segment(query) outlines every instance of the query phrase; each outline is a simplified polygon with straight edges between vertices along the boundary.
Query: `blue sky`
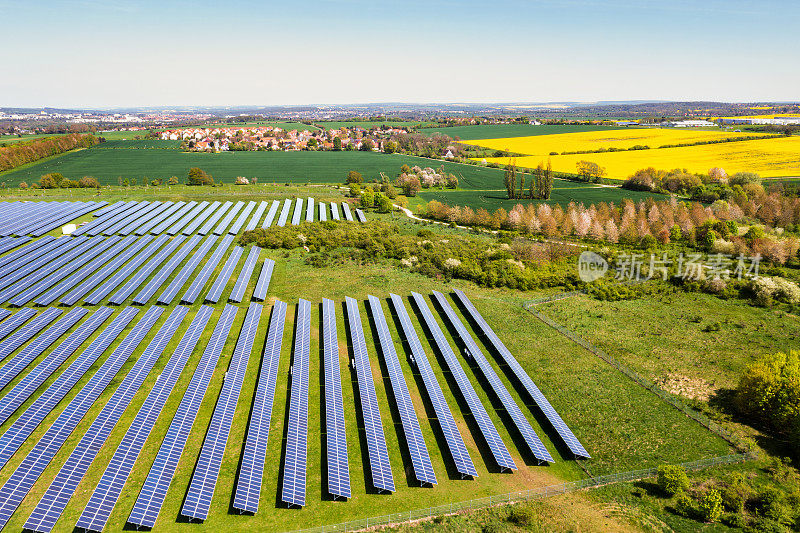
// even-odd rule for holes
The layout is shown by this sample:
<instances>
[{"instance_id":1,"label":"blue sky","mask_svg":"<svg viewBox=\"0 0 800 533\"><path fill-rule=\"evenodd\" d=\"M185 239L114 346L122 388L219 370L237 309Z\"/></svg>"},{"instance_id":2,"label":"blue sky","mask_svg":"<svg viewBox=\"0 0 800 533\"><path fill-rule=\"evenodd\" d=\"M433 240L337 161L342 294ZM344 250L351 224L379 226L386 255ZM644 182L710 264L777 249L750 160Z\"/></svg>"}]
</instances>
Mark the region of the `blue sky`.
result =
<instances>
[{"instance_id":1,"label":"blue sky","mask_svg":"<svg viewBox=\"0 0 800 533\"><path fill-rule=\"evenodd\" d=\"M0 56L0 106L40 106L85 107L171 105L258 105L381 102L445 102L586 101L644 99L749 101L800 100L800 50L795 29L800 25L800 2L781 0L743 1L569 0L565 1L347 0L306 2L54 0L41 2L0 0L3 23L3 52Z\"/></svg>"}]
</instances>

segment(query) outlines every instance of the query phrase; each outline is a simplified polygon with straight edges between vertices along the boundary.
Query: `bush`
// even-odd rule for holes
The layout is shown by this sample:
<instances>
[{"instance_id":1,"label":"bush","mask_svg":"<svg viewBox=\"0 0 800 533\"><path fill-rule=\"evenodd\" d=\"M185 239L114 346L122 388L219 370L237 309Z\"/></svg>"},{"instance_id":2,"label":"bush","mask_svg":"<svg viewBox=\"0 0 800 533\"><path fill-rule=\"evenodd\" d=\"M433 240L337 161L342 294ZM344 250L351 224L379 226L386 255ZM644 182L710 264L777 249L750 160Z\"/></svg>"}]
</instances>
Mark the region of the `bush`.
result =
<instances>
[{"instance_id":1,"label":"bush","mask_svg":"<svg viewBox=\"0 0 800 533\"><path fill-rule=\"evenodd\" d=\"M668 496L673 496L689 488L689 480L683 467L676 465L661 465L658 469L657 483L660 489Z\"/></svg>"},{"instance_id":2,"label":"bush","mask_svg":"<svg viewBox=\"0 0 800 533\"><path fill-rule=\"evenodd\" d=\"M45 189L51 189L58 188L61 182L64 178L62 174L58 173L50 173L41 176L39 180L39 187Z\"/></svg>"},{"instance_id":3,"label":"bush","mask_svg":"<svg viewBox=\"0 0 800 533\"><path fill-rule=\"evenodd\" d=\"M375 202L375 195L371 188L365 188L360 197L360 201L362 206L369 208L373 207Z\"/></svg>"},{"instance_id":4,"label":"bush","mask_svg":"<svg viewBox=\"0 0 800 533\"><path fill-rule=\"evenodd\" d=\"M785 496L783 492L776 488L772 487L766 487L759 493L755 503L755 511L760 517L780 523L785 524L791 523L792 519L792 514L785 501Z\"/></svg>"},{"instance_id":5,"label":"bush","mask_svg":"<svg viewBox=\"0 0 800 533\"><path fill-rule=\"evenodd\" d=\"M391 212L392 208L392 204L388 197L382 194L378 194L376 198L375 206L378 212L383 213L387 213Z\"/></svg>"},{"instance_id":6,"label":"bush","mask_svg":"<svg viewBox=\"0 0 800 533\"><path fill-rule=\"evenodd\" d=\"M695 515L696 511L693 500L689 495L682 491L677 494L677 498L675 504L675 509L676 513L687 518L691 518Z\"/></svg>"},{"instance_id":7,"label":"bush","mask_svg":"<svg viewBox=\"0 0 800 533\"><path fill-rule=\"evenodd\" d=\"M179 178L176 176L171 176L168 181L168 185L177 185L179 182Z\"/></svg>"},{"instance_id":8,"label":"bush","mask_svg":"<svg viewBox=\"0 0 800 533\"><path fill-rule=\"evenodd\" d=\"M19 184L19 188L25 190L23 189L28 189L29 185L24 181Z\"/></svg>"},{"instance_id":9,"label":"bush","mask_svg":"<svg viewBox=\"0 0 800 533\"><path fill-rule=\"evenodd\" d=\"M530 506L519 504L513 506L508 518L508 520L518 526L527 527L534 525L537 521L537 516L533 509Z\"/></svg>"},{"instance_id":10,"label":"bush","mask_svg":"<svg viewBox=\"0 0 800 533\"><path fill-rule=\"evenodd\" d=\"M358 184L363 183L363 179L362 174L354 170L348 172L346 180L346 184Z\"/></svg>"},{"instance_id":11,"label":"bush","mask_svg":"<svg viewBox=\"0 0 800 533\"><path fill-rule=\"evenodd\" d=\"M187 185L194 185L198 186L209 185L213 186L214 184L213 177L201 169L197 167L191 167L188 173ZM135 185L135 182L132 183Z\"/></svg>"},{"instance_id":12,"label":"bush","mask_svg":"<svg viewBox=\"0 0 800 533\"><path fill-rule=\"evenodd\" d=\"M89 176L84 176L78 181L80 188L99 188L100 186L99 182L96 178Z\"/></svg>"},{"instance_id":13,"label":"bush","mask_svg":"<svg viewBox=\"0 0 800 533\"><path fill-rule=\"evenodd\" d=\"M715 489L709 489L702 494L698 500L698 513L700 518L706 522L718 522L723 512L722 497L720 492Z\"/></svg>"}]
</instances>

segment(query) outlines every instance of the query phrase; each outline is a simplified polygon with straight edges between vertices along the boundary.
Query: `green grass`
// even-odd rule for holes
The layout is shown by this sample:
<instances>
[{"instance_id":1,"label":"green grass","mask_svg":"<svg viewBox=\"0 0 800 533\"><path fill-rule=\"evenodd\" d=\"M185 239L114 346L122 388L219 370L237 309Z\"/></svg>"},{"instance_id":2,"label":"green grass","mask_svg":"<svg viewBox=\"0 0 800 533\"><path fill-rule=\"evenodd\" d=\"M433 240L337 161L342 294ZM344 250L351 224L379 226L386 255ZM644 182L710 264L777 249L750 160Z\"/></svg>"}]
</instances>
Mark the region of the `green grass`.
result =
<instances>
[{"instance_id":1,"label":"green grass","mask_svg":"<svg viewBox=\"0 0 800 533\"><path fill-rule=\"evenodd\" d=\"M417 121L325 121L321 122L315 122L316 125L325 129L338 129L344 127L348 128L359 127L367 129L377 126L387 125L387 126L399 128L412 128L432 123Z\"/></svg>"},{"instance_id":2,"label":"green grass","mask_svg":"<svg viewBox=\"0 0 800 533\"><path fill-rule=\"evenodd\" d=\"M133 150L138 149L170 149L175 150L180 149L181 141L175 140L148 139L136 140L115 140L117 139L104 142L95 146L94 149L129 149Z\"/></svg>"},{"instance_id":3,"label":"green grass","mask_svg":"<svg viewBox=\"0 0 800 533\"><path fill-rule=\"evenodd\" d=\"M536 126L527 124L498 124L496 125L477 125L431 128L425 128L419 131L428 135L439 133L458 138L462 140L489 139L545 135L580 132L620 129L613 126L549 125Z\"/></svg>"}]
</instances>

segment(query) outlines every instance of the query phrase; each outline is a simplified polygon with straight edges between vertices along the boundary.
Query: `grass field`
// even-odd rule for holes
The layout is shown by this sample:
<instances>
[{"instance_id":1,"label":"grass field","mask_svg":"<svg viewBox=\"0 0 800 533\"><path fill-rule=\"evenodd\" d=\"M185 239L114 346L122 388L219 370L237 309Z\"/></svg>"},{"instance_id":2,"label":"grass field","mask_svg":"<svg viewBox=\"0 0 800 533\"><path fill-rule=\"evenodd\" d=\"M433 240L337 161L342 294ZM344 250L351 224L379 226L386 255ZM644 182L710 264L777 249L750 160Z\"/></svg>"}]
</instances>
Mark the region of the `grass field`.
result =
<instances>
[{"instance_id":1,"label":"grass field","mask_svg":"<svg viewBox=\"0 0 800 533\"><path fill-rule=\"evenodd\" d=\"M303 251L268 250L261 254L277 260L266 306L236 412L209 518L202 524L188 524L177 519L223 379L235 338L244 317L243 303L198 415L155 530L180 531L288 530L399 511L548 484L587 475L559 448L535 411L523 408L533 426L557 461L551 467L537 466L519 450L517 436L472 367L466 372L520 468L513 474L497 474L478 433L438 355L408 300L407 307L480 474L476 480L461 480L450 471L450 462L419 377L406 359L407 352L384 299L384 308L439 482L434 488L416 488L402 441L398 415L391 407L391 391L364 300L369 293L383 299L392 291L406 297L412 289L427 295L433 289L447 292L451 286L463 288L594 457L584 464L593 475L728 453L726 443L536 319L521 307L535 293L479 288L463 281L448 284L400 269L394 262L343 265L322 269L306 265ZM255 516L241 516L230 508L269 315L274 297L289 302L262 492L261 509ZM279 473L284 445L295 303L300 296L313 301L312 319L307 504L302 510L280 508L277 504L280 491ZM322 386L318 304L323 296L335 299L353 496L348 502L329 502L323 495ZM350 355L341 303L346 295L359 299L359 303L397 490L393 495L376 494L369 488L364 435L356 406L356 377L347 370ZM211 321L148 440L106 529L121 530L223 305L217 304ZM70 531L142 401L189 323L182 327L109 438L69 504L57 528ZM9 524L8 530L19 530L54 475L110 395L113 386L104 393L44 473ZM0 473L0 482L4 482L85 381L86 377L47 418ZM264 187L266 194L280 196L286 192L323 199L341 199L340 193L331 189L294 187ZM203 189L176 187L182 198L213 192L221 199L230 194L247 194L262 187ZM505 369L488 357L517 402L526 403ZM400 232L413 234L421 226L405 218L394 220ZM107 194L132 199L140 189L111 188ZM436 238L451 238L464 232L435 226ZM490 236L472 236L476 246L490 246L494 241ZM140 199L153 199L148 194L164 193L165 187L141 192ZM456 346L449 329L441 327L452 346ZM155 328L132 358L138 357ZM200 307L195 303L189 317ZM221 298L226 299L232 283Z\"/></svg>"},{"instance_id":2,"label":"grass field","mask_svg":"<svg viewBox=\"0 0 800 533\"><path fill-rule=\"evenodd\" d=\"M536 126L528 124L499 124L497 125L477 125L444 127L424 128L419 131L428 135L439 133L465 140L490 139L537 136L584 132L605 131L617 130L621 128L610 126L554 125L544 125Z\"/></svg>"},{"instance_id":3,"label":"grass field","mask_svg":"<svg viewBox=\"0 0 800 533\"><path fill-rule=\"evenodd\" d=\"M800 136L672 148L602 153L552 156L551 160L554 171L576 173L576 163L583 160L594 162L607 169L607 178L624 179L639 169L650 167L666 170L677 168L686 168L689 172L707 173L710 168L721 167L729 174L737 172L755 172L764 177L790 177L800 176ZM545 156L516 157L517 165L530 168L534 168L547 157ZM506 165L510 158L487 158L487 161Z\"/></svg>"},{"instance_id":4,"label":"grass field","mask_svg":"<svg viewBox=\"0 0 800 533\"><path fill-rule=\"evenodd\" d=\"M552 152L571 152L614 148L625 149L638 145L642 145L654 148L669 144L687 144L724 139L755 136L755 133L735 133L674 128L632 128L609 131L590 131L578 133L560 133L549 135L537 135L528 137L492 138L473 140L474 144L493 149L529 155L546 156Z\"/></svg>"},{"instance_id":5,"label":"grass field","mask_svg":"<svg viewBox=\"0 0 800 533\"><path fill-rule=\"evenodd\" d=\"M325 129L338 129L342 127L350 128L355 127L359 127L367 129L371 128L375 126L380 126L384 125L399 128L414 128L423 125L427 125L432 123L417 121L324 121L320 122L315 122L315 125Z\"/></svg>"}]
</instances>

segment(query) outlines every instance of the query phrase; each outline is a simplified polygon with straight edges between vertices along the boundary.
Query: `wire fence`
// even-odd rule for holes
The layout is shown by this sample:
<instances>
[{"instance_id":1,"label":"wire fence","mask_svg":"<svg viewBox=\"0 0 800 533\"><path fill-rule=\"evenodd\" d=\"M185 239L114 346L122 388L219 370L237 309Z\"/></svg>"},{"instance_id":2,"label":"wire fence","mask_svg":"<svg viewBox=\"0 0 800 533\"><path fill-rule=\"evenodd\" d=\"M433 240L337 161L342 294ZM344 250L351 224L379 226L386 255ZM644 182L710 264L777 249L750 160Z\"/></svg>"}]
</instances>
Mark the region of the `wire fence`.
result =
<instances>
[{"instance_id":1,"label":"wire fence","mask_svg":"<svg viewBox=\"0 0 800 533\"><path fill-rule=\"evenodd\" d=\"M496 495L424 508L349 521L341 523L297 530L297 533L329 533L358 531L383 526L387 526L448 515L506 504L540 500L584 489L594 488L615 483L637 481L657 476L657 468L643 469L600 476L520 491ZM694 470L746 461L755 458L752 452L742 453L703 459L679 464L687 470Z\"/></svg>"}]
</instances>

